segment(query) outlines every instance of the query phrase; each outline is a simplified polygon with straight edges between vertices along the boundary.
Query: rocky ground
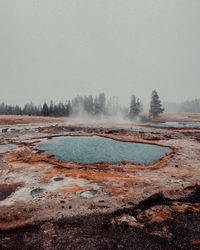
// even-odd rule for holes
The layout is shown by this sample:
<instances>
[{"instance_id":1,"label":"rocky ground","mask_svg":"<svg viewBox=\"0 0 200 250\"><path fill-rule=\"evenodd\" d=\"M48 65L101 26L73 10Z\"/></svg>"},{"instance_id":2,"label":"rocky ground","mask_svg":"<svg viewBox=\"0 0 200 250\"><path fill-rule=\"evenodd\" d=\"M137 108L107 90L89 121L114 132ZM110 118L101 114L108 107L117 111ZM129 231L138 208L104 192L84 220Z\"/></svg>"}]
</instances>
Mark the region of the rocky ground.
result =
<instances>
[{"instance_id":1,"label":"rocky ground","mask_svg":"<svg viewBox=\"0 0 200 250\"><path fill-rule=\"evenodd\" d=\"M0 249L29 249L200 249L200 128L163 128L130 124L111 124L73 125L72 121L61 118L22 117L2 116L0 120L0 178ZM38 150L36 146L36 141L44 139L50 139L54 136L66 136L68 135L100 135L118 140L148 143L170 147L173 151L154 164L148 165L136 165L126 162L115 164L102 163L89 165L70 162L63 163ZM194 119L200 121L200 116L193 114L189 115L178 116L178 121ZM162 119L167 120L166 115Z\"/></svg>"}]
</instances>

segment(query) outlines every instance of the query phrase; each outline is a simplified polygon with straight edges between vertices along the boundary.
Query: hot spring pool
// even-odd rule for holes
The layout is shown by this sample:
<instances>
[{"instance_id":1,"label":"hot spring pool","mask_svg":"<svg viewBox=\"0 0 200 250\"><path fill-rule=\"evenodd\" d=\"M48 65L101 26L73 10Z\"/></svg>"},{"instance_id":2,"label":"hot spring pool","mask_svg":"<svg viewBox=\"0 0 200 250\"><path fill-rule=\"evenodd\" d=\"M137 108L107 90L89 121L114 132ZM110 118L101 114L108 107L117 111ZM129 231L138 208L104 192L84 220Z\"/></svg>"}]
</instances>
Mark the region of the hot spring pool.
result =
<instances>
[{"instance_id":1,"label":"hot spring pool","mask_svg":"<svg viewBox=\"0 0 200 250\"><path fill-rule=\"evenodd\" d=\"M137 164L141 163L148 164L152 163L158 160L162 157L168 152L172 151L170 148L147 144L140 143L124 142L119 141L99 136L65 136L61 137L55 137L50 140L44 140L38 143L37 142L37 147L42 150L44 150L49 154L55 155L55 158L65 162L69 161L81 163L86 164L90 164L99 162L118 163L122 161L126 161L131 162Z\"/></svg>"}]
</instances>

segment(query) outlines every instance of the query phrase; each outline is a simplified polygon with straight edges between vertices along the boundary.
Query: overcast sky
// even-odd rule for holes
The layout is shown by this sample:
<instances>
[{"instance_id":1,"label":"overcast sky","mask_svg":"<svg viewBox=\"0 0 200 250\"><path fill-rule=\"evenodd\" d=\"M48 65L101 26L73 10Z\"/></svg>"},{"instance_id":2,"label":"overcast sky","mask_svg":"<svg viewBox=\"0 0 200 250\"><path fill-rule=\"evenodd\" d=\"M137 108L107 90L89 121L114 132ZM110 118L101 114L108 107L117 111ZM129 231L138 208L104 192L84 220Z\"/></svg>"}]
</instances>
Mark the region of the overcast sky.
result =
<instances>
[{"instance_id":1,"label":"overcast sky","mask_svg":"<svg viewBox=\"0 0 200 250\"><path fill-rule=\"evenodd\" d=\"M0 101L12 104L23 104L31 100L36 103L51 100L63 100L71 98L79 94L84 95L105 92L108 96L117 95L123 103L129 103L131 94L136 94L145 102L149 101L152 89L157 89L162 101L181 101L200 97L200 0L0 0Z\"/></svg>"}]
</instances>

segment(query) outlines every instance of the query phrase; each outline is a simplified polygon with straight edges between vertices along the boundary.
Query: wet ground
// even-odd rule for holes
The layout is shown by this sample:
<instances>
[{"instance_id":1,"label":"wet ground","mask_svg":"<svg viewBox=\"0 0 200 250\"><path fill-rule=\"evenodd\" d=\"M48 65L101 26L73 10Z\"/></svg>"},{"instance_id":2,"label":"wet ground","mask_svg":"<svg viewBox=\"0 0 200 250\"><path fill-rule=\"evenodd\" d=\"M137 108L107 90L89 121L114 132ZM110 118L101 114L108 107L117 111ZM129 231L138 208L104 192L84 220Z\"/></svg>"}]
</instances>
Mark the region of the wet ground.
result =
<instances>
[{"instance_id":1,"label":"wet ground","mask_svg":"<svg viewBox=\"0 0 200 250\"><path fill-rule=\"evenodd\" d=\"M68 125L70 121L62 119L52 119L45 120L26 118L23 124L23 117L16 120L12 118L0 119L0 129L8 128L7 132L0 133L0 245L0 249L21 249L22 244L24 249L200 249L200 243L200 143L200 128L155 128L130 124ZM98 163L88 165L71 162L63 163L49 155L45 154L36 148L36 141L50 139L54 136L64 136L66 135L98 135L119 140L153 144L170 147L173 151L154 164L147 165L143 164L137 165L127 162L119 164Z\"/></svg>"}]
</instances>

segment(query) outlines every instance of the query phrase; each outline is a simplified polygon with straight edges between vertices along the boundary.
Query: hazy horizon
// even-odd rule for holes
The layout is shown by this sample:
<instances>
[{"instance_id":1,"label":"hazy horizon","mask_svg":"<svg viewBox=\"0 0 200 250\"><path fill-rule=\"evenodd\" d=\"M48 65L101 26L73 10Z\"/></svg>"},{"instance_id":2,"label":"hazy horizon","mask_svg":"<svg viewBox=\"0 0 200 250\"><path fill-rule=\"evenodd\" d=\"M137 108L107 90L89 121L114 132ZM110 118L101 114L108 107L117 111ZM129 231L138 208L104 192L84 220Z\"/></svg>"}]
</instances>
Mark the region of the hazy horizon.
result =
<instances>
[{"instance_id":1,"label":"hazy horizon","mask_svg":"<svg viewBox=\"0 0 200 250\"><path fill-rule=\"evenodd\" d=\"M140 98L144 104L149 103L152 90L156 88L162 102L179 102L199 98L200 88L200 31L199 27L200 21L200 2L196 0L191 1L183 0L129 0L125 1L119 0L64 0L18 0L0 0L0 7L0 94L0 102L23 105L31 100L36 104L52 101L71 99L77 95L97 95L103 91L108 96L119 96L121 103L126 105L130 104L130 97L132 93Z\"/></svg>"}]
</instances>

